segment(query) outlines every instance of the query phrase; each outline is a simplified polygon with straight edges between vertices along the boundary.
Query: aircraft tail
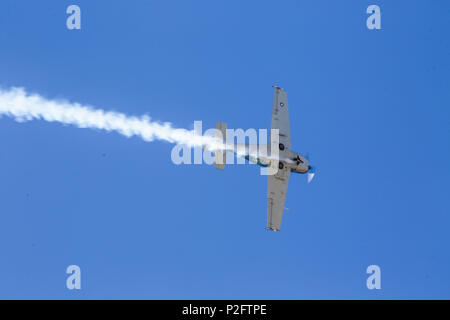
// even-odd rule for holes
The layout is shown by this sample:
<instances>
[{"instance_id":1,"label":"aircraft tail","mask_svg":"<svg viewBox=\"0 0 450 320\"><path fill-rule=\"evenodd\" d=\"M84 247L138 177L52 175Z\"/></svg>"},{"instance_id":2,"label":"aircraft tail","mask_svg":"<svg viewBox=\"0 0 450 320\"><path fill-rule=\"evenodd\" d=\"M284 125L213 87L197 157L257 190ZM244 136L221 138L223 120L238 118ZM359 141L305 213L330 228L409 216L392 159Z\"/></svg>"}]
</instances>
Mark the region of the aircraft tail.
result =
<instances>
[{"instance_id":1,"label":"aircraft tail","mask_svg":"<svg viewBox=\"0 0 450 320\"><path fill-rule=\"evenodd\" d=\"M226 151L224 150L218 150L214 151L214 167L218 169L224 170L226 161ZM223 143L226 143L226 134L227 124L223 122L218 121L216 125L216 137L222 139Z\"/></svg>"}]
</instances>

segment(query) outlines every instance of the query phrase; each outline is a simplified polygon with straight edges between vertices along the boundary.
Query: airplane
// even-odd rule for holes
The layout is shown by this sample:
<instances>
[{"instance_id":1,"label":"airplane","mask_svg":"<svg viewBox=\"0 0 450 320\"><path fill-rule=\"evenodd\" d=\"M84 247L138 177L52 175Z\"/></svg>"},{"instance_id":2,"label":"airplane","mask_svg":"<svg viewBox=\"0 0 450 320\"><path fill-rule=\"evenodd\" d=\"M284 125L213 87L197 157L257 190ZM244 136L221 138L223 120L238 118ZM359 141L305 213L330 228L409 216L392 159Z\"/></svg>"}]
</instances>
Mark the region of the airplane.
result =
<instances>
[{"instance_id":1,"label":"airplane","mask_svg":"<svg viewBox=\"0 0 450 320\"><path fill-rule=\"evenodd\" d=\"M278 86L273 86L274 90L274 96L272 112L271 129L279 129L279 140L278 142L279 154L277 159L271 158L270 145L257 145L258 150L264 150L263 154L251 152L256 149L248 144L235 144L231 150L236 154L243 156L249 161L264 167L271 167L276 174L268 175L268 181L267 226L265 230L280 231L290 173L308 174L308 184L312 180L315 174L314 168L310 166L308 158L292 151L291 146L290 127L289 120L287 92ZM226 150L214 150L214 164L215 168L224 170L226 161ZM220 137L226 145L226 131L227 127L226 123L218 121L216 127L216 137Z\"/></svg>"}]
</instances>

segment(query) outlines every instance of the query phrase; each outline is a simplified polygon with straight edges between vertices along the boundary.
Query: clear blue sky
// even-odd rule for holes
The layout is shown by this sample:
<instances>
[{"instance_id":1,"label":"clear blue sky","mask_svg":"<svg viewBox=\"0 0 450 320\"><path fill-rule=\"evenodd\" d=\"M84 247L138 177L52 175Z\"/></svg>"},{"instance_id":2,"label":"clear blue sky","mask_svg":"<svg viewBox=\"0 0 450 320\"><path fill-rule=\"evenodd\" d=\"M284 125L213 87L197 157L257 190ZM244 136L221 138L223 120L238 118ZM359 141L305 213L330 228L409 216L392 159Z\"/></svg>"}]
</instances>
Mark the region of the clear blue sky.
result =
<instances>
[{"instance_id":1,"label":"clear blue sky","mask_svg":"<svg viewBox=\"0 0 450 320\"><path fill-rule=\"evenodd\" d=\"M0 86L21 86L50 98L61 98L134 115L149 114L153 119L172 122L177 127L192 128L194 120L202 120L205 127L213 127L218 119L235 128L269 128L274 83L288 90L293 149L309 155L319 174L309 186L304 175L291 176L281 233L265 232L267 180L255 165L231 166L222 172L207 165L175 166L170 159L171 143L148 142L115 134L39 121L20 123L4 117L0 119L0 298L131 298L198 299L406 298L450 298L450 203L449 199L450 163L450 1L213 1L207 0L185 1L43 1L3 0L0 4ZM82 7L82 31L66 30L66 7L72 3ZM372 3L381 6L382 30L371 31L366 28L366 7ZM78 264L82 271L82 289L69 291L65 286L67 265ZM366 289L366 267L372 264L380 265L382 275L380 291Z\"/></svg>"}]
</instances>

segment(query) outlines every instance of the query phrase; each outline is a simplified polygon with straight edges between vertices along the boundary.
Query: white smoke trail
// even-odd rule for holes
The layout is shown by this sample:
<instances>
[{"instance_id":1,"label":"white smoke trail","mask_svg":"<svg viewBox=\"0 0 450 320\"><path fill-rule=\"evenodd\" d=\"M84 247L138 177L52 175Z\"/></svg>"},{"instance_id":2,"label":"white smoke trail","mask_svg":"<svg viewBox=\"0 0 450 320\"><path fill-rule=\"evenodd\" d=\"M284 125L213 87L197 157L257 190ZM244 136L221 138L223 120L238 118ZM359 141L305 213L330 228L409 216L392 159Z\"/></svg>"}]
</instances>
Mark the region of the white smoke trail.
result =
<instances>
[{"instance_id":1,"label":"white smoke trail","mask_svg":"<svg viewBox=\"0 0 450 320\"><path fill-rule=\"evenodd\" d=\"M13 118L19 122L38 120L44 120L50 122L57 122L82 128L101 129L109 132L114 131L128 137L137 136L148 142L160 140L178 144L184 144L190 147L202 146L210 151L221 150L230 151L241 157L249 155L257 157L260 150L239 150L232 144L225 144L215 137L195 134L195 130L188 130L180 128L173 128L170 123L161 123L153 121L146 115L139 117L126 115L122 113L106 111L77 103L73 103L66 101L49 100L37 94L29 94L22 88L15 87L7 90L0 88L0 117L4 115ZM279 159L278 155L267 155L267 149L263 156L270 159ZM292 159L280 159L292 163Z\"/></svg>"},{"instance_id":2,"label":"white smoke trail","mask_svg":"<svg viewBox=\"0 0 450 320\"><path fill-rule=\"evenodd\" d=\"M162 140L172 143L185 144L191 147L200 146L205 146L212 150L218 149L222 149L223 145L214 137L196 135L193 130L189 130L177 128L173 128L170 123L160 123L152 121L149 116L145 115L140 117L128 116L122 113L105 111L76 103L72 103L65 101L57 101L47 99L37 94L29 94L22 88L13 88L6 90L0 89L0 117L3 115L14 118L17 122L22 122L34 120L44 120L50 122L58 122L83 128L99 129L107 131L115 131L127 137L137 136L141 138L145 141Z\"/></svg>"}]
</instances>

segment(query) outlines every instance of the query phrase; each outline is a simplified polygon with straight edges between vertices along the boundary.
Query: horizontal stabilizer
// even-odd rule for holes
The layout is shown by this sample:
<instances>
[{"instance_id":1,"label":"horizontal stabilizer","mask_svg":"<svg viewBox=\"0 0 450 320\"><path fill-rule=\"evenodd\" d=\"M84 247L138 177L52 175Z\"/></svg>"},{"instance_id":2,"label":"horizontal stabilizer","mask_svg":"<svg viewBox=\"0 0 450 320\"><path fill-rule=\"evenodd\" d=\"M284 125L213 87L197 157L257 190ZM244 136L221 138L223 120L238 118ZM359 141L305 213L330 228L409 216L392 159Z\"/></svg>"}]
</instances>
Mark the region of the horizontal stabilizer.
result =
<instances>
[{"instance_id":1,"label":"horizontal stabilizer","mask_svg":"<svg viewBox=\"0 0 450 320\"><path fill-rule=\"evenodd\" d=\"M215 151L214 152L214 167L218 169L224 170L225 166L226 158L226 151L224 150L217 150ZM227 124L223 122L218 121L216 125L216 137L222 140L225 145L226 142L226 134Z\"/></svg>"}]
</instances>

